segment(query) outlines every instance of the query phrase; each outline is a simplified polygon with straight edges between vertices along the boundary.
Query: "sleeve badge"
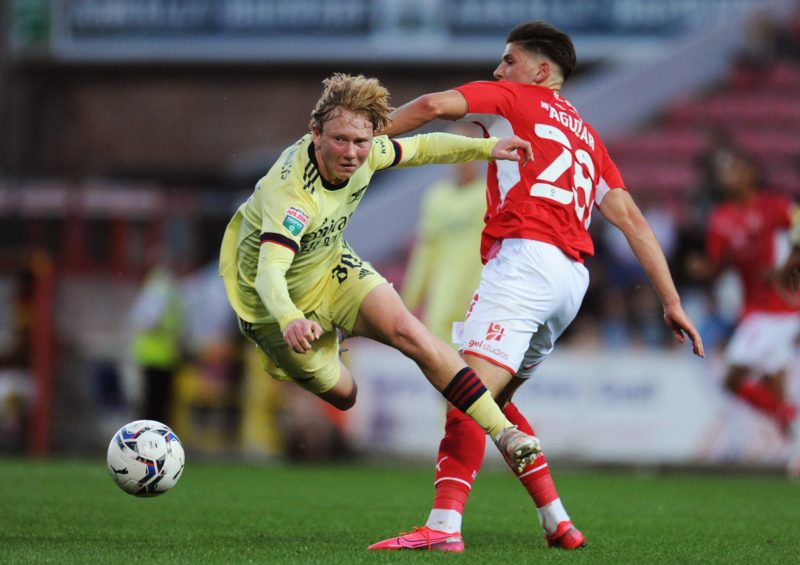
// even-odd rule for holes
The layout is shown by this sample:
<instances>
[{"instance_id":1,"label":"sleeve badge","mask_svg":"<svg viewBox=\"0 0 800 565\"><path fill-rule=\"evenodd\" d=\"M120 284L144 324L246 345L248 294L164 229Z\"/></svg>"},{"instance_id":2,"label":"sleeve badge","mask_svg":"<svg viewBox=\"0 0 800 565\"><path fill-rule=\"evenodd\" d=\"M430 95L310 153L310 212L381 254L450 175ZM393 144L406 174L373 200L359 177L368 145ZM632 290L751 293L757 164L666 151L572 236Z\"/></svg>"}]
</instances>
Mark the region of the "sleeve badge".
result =
<instances>
[{"instance_id":1,"label":"sleeve badge","mask_svg":"<svg viewBox=\"0 0 800 565\"><path fill-rule=\"evenodd\" d=\"M299 208L289 207L286 211L282 224L293 236L298 236L309 222L309 218L308 214Z\"/></svg>"}]
</instances>

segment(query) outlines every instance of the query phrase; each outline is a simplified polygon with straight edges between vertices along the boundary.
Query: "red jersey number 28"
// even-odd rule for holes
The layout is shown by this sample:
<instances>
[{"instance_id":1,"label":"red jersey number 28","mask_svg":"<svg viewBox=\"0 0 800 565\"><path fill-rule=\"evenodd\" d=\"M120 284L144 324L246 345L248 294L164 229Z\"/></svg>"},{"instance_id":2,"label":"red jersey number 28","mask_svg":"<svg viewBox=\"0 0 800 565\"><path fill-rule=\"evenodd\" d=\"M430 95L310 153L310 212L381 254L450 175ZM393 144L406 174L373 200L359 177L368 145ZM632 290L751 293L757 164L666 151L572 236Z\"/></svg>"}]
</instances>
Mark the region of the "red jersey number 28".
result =
<instances>
[{"instance_id":1,"label":"red jersey number 28","mask_svg":"<svg viewBox=\"0 0 800 565\"><path fill-rule=\"evenodd\" d=\"M534 133L540 138L557 142L564 147L562 153L545 168L538 176L530 191L530 196L546 198L567 205L574 202L575 211L579 221L584 222L584 227L588 228L591 218L590 200L594 183L595 171L594 165L588 152L582 149L572 150L572 146L568 137L562 130L551 125L538 123L534 125ZM563 181L560 186L556 184L563 175L571 169L573 172L571 181L565 187ZM584 171L584 166L588 174L588 178Z\"/></svg>"}]
</instances>

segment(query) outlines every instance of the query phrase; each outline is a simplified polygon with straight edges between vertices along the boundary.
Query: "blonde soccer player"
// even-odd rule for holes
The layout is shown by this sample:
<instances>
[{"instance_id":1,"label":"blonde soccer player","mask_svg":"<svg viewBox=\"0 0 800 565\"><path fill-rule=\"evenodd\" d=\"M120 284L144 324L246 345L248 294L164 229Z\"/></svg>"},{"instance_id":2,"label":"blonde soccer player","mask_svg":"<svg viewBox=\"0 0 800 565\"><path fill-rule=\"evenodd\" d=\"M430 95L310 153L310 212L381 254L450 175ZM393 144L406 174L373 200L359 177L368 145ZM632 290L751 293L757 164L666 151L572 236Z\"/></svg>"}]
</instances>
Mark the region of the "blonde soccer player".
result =
<instances>
[{"instance_id":1,"label":"blonde soccer player","mask_svg":"<svg viewBox=\"0 0 800 565\"><path fill-rule=\"evenodd\" d=\"M393 167L410 167L433 163L451 163L474 159L522 161L531 158L530 144L517 137L474 139L439 132L395 140L375 133L389 124L389 92L375 79L336 73L324 81L324 90L312 113L309 132L284 151L233 216L225 232L221 248L220 269L230 303L237 314L242 333L259 347L269 376L290 380L342 411L354 405L357 392L356 381L340 359L337 329L393 346L415 361L433 386L489 434L505 457L521 469L539 454L538 439L517 429L504 415L479 377L447 344L436 338L404 306L395 289L345 242L344 231L376 172Z\"/></svg>"}]
</instances>

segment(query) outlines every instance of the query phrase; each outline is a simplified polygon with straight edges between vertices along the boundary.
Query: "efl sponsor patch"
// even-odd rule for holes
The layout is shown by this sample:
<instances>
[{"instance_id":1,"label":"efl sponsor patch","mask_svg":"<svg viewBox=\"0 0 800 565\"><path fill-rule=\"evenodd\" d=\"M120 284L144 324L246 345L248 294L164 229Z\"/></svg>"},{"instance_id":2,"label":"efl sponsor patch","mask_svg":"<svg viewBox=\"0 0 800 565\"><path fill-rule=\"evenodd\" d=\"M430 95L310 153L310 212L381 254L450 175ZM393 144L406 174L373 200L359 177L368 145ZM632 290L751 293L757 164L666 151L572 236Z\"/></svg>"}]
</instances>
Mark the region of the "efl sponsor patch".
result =
<instances>
[{"instance_id":1,"label":"efl sponsor patch","mask_svg":"<svg viewBox=\"0 0 800 565\"><path fill-rule=\"evenodd\" d=\"M300 234L304 227L308 224L309 218L307 214L303 210L293 207L289 207L286 211L282 224L289 232L296 236Z\"/></svg>"}]
</instances>

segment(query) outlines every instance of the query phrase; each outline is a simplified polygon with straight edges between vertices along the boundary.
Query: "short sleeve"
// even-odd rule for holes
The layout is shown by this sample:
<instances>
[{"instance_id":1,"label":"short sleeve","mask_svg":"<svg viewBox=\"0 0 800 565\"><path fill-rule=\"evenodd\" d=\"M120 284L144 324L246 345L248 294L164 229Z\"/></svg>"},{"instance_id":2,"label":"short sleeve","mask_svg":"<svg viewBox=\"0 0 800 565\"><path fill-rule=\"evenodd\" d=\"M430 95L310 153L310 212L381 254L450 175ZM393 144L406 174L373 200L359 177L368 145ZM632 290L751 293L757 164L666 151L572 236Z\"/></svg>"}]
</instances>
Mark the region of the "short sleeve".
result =
<instances>
[{"instance_id":1,"label":"short sleeve","mask_svg":"<svg viewBox=\"0 0 800 565\"><path fill-rule=\"evenodd\" d=\"M618 168L610 156L605 146L601 145L599 153L600 171L598 178L595 199L595 205L599 206L605 196L610 190L617 189L626 189L622 176Z\"/></svg>"},{"instance_id":2,"label":"short sleeve","mask_svg":"<svg viewBox=\"0 0 800 565\"><path fill-rule=\"evenodd\" d=\"M501 81L476 81L454 88L464 96L467 102L469 113L484 114L508 115L514 107L517 97L517 92Z\"/></svg>"}]
</instances>

